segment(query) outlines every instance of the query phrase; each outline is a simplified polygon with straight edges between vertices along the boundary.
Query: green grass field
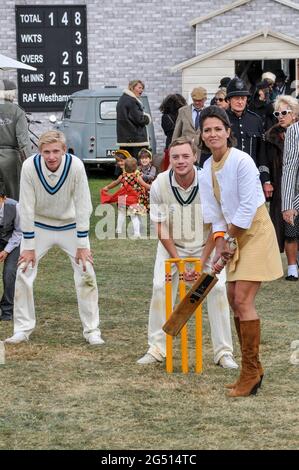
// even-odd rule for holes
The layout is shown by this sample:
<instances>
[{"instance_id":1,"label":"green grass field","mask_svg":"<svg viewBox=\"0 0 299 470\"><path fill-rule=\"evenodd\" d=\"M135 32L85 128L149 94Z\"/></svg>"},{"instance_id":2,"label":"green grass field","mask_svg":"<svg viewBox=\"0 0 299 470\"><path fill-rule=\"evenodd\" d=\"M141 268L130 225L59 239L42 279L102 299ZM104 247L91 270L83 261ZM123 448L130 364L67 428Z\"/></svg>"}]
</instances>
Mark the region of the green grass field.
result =
<instances>
[{"instance_id":1,"label":"green grass field","mask_svg":"<svg viewBox=\"0 0 299 470\"><path fill-rule=\"evenodd\" d=\"M54 250L41 262L35 289L36 310L38 323L29 343L6 347L6 364L0 367L1 397L0 406L0 449L196 449L299 449L298 420L298 367L289 363L291 340L299 339L298 316L298 284L281 280L263 285L257 302L262 321L262 338L261 355L265 371L264 383L256 397L232 399L226 397L224 385L236 377L237 372L224 370L213 364L208 320L204 308L203 337L204 370L202 375L180 373L177 352L176 373L167 376L163 366L138 366L135 361L147 350L147 323L156 245L156 240L97 240L94 234L97 217L92 216L91 240L98 282L102 334L107 344L99 347L90 347L83 338L77 309L72 270L68 259L62 252ZM90 183L95 208L99 201L98 188L108 183L106 179L92 177ZM0 339L12 334L12 325L7 322L0 322ZM234 333L236 360L241 361Z\"/></svg>"}]
</instances>

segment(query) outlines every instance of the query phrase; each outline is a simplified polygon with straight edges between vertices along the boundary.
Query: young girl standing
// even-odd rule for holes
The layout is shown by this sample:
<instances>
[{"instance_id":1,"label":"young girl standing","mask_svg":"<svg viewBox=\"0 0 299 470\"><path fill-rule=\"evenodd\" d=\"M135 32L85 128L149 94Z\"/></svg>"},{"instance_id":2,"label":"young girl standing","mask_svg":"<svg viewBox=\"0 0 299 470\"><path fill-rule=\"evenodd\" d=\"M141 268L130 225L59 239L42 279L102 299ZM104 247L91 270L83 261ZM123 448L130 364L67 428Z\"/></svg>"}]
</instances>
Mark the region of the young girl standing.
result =
<instances>
[{"instance_id":1,"label":"young girl standing","mask_svg":"<svg viewBox=\"0 0 299 470\"><path fill-rule=\"evenodd\" d=\"M126 215L130 215L133 227L134 235L133 233L134 238L140 238L140 215L144 215L148 212L144 203L146 194L150 187L139 174L137 167L137 161L133 158L127 158L125 161L123 174L119 176L116 180L103 188L101 192L101 203L107 203L118 202L118 213L116 233L121 234L126 219ZM122 187L115 193L111 195L107 195L107 191L120 185Z\"/></svg>"},{"instance_id":2,"label":"young girl standing","mask_svg":"<svg viewBox=\"0 0 299 470\"><path fill-rule=\"evenodd\" d=\"M157 175L157 171L155 167L152 163L152 154L149 149L144 148L143 147L138 154L138 164L139 164L138 168L143 179L146 183L151 184L156 177Z\"/></svg>"}]
</instances>

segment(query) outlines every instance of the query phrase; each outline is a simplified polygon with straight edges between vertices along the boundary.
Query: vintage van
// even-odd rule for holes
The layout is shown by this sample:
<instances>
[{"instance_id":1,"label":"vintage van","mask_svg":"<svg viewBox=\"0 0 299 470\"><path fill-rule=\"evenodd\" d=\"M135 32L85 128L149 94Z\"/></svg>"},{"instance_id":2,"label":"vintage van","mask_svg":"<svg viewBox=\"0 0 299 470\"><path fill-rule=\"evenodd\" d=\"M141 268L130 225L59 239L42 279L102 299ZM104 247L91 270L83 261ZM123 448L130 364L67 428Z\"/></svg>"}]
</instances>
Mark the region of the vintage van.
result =
<instances>
[{"instance_id":1,"label":"vintage van","mask_svg":"<svg viewBox=\"0 0 299 470\"><path fill-rule=\"evenodd\" d=\"M76 92L70 96L65 106L61 121L56 121L55 116L50 116L50 121L66 135L68 152L72 153L79 157L86 166L106 167L115 163L114 151L118 149L117 143L116 130L116 109L117 101L123 93L123 89L112 86L107 86L93 90L83 90ZM152 151L156 153L156 143L153 124L148 125L149 140ZM141 99L144 105L145 112L150 114L150 110L147 96L142 96Z\"/></svg>"}]
</instances>

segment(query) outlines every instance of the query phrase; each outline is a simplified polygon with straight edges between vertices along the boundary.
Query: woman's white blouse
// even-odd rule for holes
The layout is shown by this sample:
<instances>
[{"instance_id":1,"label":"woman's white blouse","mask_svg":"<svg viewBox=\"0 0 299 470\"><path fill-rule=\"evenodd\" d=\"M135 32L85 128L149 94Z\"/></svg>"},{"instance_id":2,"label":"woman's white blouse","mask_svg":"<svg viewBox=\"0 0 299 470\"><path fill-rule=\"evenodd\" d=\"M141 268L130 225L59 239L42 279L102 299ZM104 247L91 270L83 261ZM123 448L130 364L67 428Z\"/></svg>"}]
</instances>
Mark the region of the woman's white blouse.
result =
<instances>
[{"instance_id":1,"label":"woman's white blouse","mask_svg":"<svg viewBox=\"0 0 299 470\"><path fill-rule=\"evenodd\" d=\"M215 176L218 181L221 197L220 205L214 195L212 179L212 157L206 161L202 170L198 172L200 197L203 208L204 223L211 223L213 226L213 232L218 231L226 231L228 224L233 224L244 229L248 229L251 225L257 209L265 202L265 198L259 176L259 172L252 158L246 153L234 148L232 148L228 157L222 169L215 172Z\"/></svg>"}]
</instances>

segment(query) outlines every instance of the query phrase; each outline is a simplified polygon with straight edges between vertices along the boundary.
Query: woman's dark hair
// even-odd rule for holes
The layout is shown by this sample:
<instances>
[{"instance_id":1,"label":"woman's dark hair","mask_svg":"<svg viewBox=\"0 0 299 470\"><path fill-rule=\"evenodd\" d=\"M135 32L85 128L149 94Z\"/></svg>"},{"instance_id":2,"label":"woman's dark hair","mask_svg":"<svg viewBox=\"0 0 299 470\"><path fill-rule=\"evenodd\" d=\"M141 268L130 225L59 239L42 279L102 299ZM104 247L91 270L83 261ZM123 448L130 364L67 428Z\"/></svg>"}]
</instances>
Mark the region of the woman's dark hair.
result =
<instances>
[{"instance_id":1,"label":"woman's dark hair","mask_svg":"<svg viewBox=\"0 0 299 470\"><path fill-rule=\"evenodd\" d=\"M181 107L186 105L187 103L185 99L182 95L178 94L169 94L164 99L161 104L159 108L160 111L164 114L164 113L175 114Z\"/></svg>"},{"instance_id":2,"label":"woman's dark hair","mask_svg":"<svg viewBox=\"0 0 299 470\"><path fill-rule=\"evenodd\" d=\"M199 143L200 143L200 148L205 152L210 153L210 149L206 146L201 137L203 131L204 121L208 118L216 118L221 120L226 130L231 129L231 124L229 120L228 116L224 109L214 105L211 105L203 110L200 115L200 131L201 131ZM236 145L236 140L233 135L232 130L227 140L227 144L229 148Z\"/></svg>"}]
</instances>

